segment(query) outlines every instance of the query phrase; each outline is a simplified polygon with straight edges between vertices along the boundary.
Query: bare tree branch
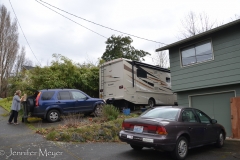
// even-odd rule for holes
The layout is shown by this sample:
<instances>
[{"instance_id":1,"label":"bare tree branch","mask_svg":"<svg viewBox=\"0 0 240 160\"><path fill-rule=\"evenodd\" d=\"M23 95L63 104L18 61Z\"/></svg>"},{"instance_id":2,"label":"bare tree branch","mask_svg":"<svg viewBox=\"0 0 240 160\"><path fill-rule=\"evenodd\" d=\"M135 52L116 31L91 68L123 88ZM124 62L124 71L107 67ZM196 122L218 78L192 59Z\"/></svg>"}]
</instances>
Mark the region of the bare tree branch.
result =
<instances>
[{"instance_id":1,"label":"bare tree branch","mask_svg":"<svg viewBox=\"0 0 240 160\"><path fill-rule=\"evenodd\" d=\"M18 41L18 33L17 22L15 19L12 23L11 20L10 13L9 13L4 5L0 5L0 93L5 93L6 96L6 91L8 83L8 79L11 74L15 61L17 53L18 53L19 46Z\"/></svg>"},{"instance_id":2,"label":"bare tree branch","mask_svg":"<svg viewBox=\"0 0 240 160\"><path fill-rule=\"evenodd\" d=\"M26 55L25 51L25 47L22 47L21 52L19 55L17 55L16 61L14 69L14 72L16 76L20 73L22 68L25 61L25 53Z\"/></svg>"},{"instance_id":3,"label":"bare tree branch","mask_svg":"<svg viewBox=\"0 0 240 160\"><path fill-rule=\"evenodd\" d=\"M196 13L192 12L192 11L188 13L185 18L181 21L183 28L180 32L181 34L180 39L186 38L197 35L198 34L214 28L218 26L219 26L220 22L218 25L217 20L214 21L210 20L209 16L204 12L199 14L200 15L196 15Z\"/></svg>"}]
</instances>

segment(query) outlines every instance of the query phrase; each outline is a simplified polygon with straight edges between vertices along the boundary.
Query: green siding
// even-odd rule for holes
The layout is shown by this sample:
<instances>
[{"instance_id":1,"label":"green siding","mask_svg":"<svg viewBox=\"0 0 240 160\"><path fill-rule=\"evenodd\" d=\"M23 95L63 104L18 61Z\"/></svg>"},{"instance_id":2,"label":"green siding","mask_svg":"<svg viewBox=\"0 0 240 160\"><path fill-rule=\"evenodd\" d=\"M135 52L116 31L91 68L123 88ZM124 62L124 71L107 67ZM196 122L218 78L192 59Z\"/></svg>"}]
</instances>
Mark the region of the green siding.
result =
<instances>
[{"instance_id":1,"label":"green siding","mask_svg":"<svg viewBox=\"0 0 240 160\"><path fill-rule=\"evenodd\" d=\"M190 43L189 42L177 47L171 48L169 49L170 55L170 63L172 82L172 88L174 92L187 91L187 90L198 89L209 87L219 86L240 83L240 32L239 27L240 29L240 24L221 31L195 40ZM181 48L206 39L211 39L212 41L213 52L214 56L214 60L206 62L185 67L181 67L180 60L180 55L179 50Z\"/></svg>"},{"instance_id":2,"label":"green siding","mask_svg":"<svg viewBox=\"0 0 240 160\"><path fill-rule=\"evenodd\" d=\"M179 106L189 106L189 95L204 94L209 94L221 92L230 91L235 91L237 97L240 96L240 84L235 84L233 85L229 85L217 87L213 87L202 89L192 90L188 91L180 92L177 93L178 102Z\"/></svg>"}]
</instances>

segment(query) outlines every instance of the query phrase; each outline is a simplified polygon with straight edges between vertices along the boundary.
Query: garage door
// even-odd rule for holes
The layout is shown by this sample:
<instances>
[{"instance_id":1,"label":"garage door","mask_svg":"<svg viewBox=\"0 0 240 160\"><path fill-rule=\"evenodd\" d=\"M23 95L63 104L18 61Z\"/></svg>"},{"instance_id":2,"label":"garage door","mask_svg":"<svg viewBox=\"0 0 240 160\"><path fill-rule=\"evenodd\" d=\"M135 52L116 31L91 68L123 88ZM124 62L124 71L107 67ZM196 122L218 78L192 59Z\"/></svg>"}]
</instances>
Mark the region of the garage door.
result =
<instances>
[{"instance_id":1,"label":"garage door","mask_svg":"<svg viewBox=\"0 0 240 160\"><path fill-rule=\"evenodd\" d=\"M227 133L227 136L230 137L232 136L231 121L230 101L230 98L235 96L234 92L224 92L226 93L211 94L195 96L191 96L191 106L193 107L201 110L207 114L212 118L217 120L219 124L221 124L224 126Z\"/></svg>"}]
</instances>

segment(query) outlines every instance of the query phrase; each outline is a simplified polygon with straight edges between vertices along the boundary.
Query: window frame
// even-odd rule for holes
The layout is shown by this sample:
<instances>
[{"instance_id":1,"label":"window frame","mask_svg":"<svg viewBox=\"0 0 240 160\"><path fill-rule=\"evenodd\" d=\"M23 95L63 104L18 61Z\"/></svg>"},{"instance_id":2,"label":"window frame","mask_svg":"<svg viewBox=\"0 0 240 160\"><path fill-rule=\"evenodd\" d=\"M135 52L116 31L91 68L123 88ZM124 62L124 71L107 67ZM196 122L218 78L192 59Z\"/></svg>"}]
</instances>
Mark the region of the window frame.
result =
<instances>
[{"instance_id":1,"label":"window frame","mask_svg":"<svg viewBox=\"0 0 240 160\"><path fill-rule=\"evenodd\" d=\"M200 123L203 124L211 124L212 123L211 120L212 120L207 114L200 110L196 109L195 108L195 112L198 118ZM209 123L206 123L202 122L200 117L198 113L198 112L206 117L209 121Z\"/></svg>"},{"instance_id":2,"label":"window frame","mask_svg":"<svg viewBox=\"0 0 240 160\"><path fill-rule=\"evenodd\" d=\"M55 93L55 91L44 91L46 92L42 92L41 96L41 100L44 101L51 100L53 97ZM47 96L52 95L50 96L52 97L48 98L43 97L47 95ZM49 94L50 93L52 94Z\"/></svg>"},{"instance_id":3,"label":"window frame","mask_svg":"<svg viewBox=\"0 0 240 160\"><path fill-rule=\"evenodd\" d=\"M214 54L213 49L212 40L213 39L210 38L206 39L192 43L190 44L179 48L180 64L180 65L182 68L191 66L200 64L205 63L211 61L215 60L214 59ZM210 42L212 54L212 59L207 60L199 62L193 63L187 65L183 65L182 54L182 50L186 48L194 47L195 50L196 46L198 46L202 44L202 43L206 42ZM196 55L195 53L195 58L196 56ZM196 51L194 52L196 53Z\"/></svg>"},{"instance_id":4,"label":"window frame","mask_svg":"<svg viewBox=\"0 0 240 160\"><path fill-rule=\"evenodd\" d=\"M73 100L83 100L89 97L87 96L83 93L79 91L74 90L72 91L70 91L70 93L72 97ZM85 96L84 98L75 99L74 94L73 92L79 93Z\"/></svg>"},{"instance_id":5,"label":"window frame","mask_svg":"<svg viewBox=\"0 0 240 160\"><path fill-rule=\"evenodd\" d=\"M59 91L57 94L57 99L59 100L64 100L62 101L67 100L73 100L72 96L70 92L65 90L61 90L63 91ZM68 93L70 97L70 99L61 99L60 93L62 92L68 92ZM59 98L60 95L60 99Z\"/></svg>"},{"instance_id":6,"label":"window frame","mask_svg":"<svg viewBox=\"0 0 240 160\"><path fill-rule=\"evenodd\" d=\"M186 123L199 123L200 122L199 119L194 110L190 109L184 109L181 113L181 122ZM192 121L188 121L190 122L183 121L183 113L186 112L192 112L192 114L194 117L195 121L194 122ZM190 118L189 120L191 120Z\"/></svg>"}]
</instances>

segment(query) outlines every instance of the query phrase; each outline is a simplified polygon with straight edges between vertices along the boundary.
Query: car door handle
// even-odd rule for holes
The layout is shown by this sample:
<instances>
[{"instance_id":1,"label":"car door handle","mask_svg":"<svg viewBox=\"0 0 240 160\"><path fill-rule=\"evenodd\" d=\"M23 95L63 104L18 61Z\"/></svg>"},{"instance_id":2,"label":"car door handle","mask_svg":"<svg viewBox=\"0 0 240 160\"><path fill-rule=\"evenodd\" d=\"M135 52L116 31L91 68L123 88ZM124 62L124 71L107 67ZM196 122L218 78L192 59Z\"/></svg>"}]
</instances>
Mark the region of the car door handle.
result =
<instances>
[{"instance_id":1,"label":"car door handle","mask_svg":"<svg viewBox=\"0 0 240 160\"><path fill-rule=\"evenodd\" d=\"M189 131L190 130L194 129L192 127L188 127Z\"/></svg>"},{"instance_id":2,"label":"car door handle","mask_svg":"<svg viewBox=\"0 0 240 160\"><path fill-rule=\"evenodd\" d=\"M59 101L55 102L58 103L62 103Z\"/></svg>"}]
</instances>

